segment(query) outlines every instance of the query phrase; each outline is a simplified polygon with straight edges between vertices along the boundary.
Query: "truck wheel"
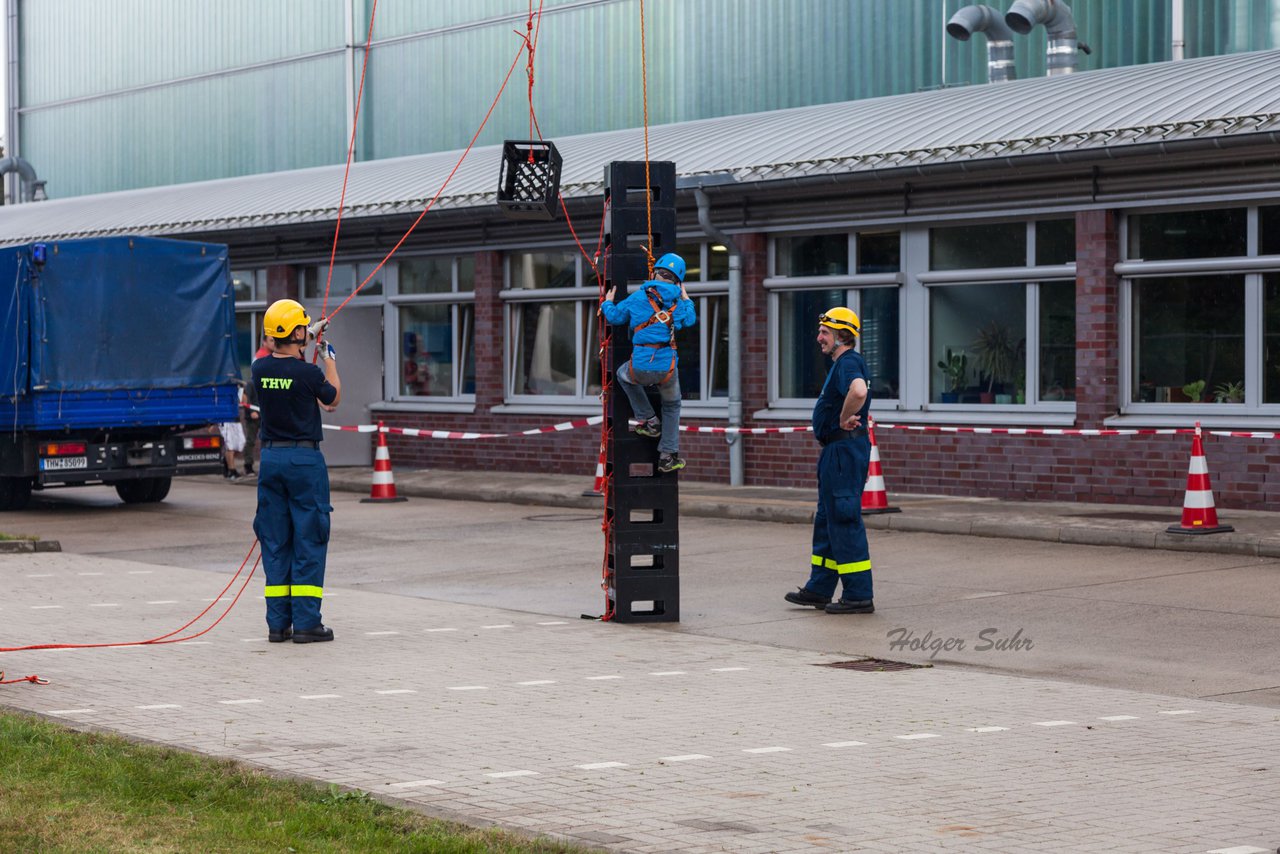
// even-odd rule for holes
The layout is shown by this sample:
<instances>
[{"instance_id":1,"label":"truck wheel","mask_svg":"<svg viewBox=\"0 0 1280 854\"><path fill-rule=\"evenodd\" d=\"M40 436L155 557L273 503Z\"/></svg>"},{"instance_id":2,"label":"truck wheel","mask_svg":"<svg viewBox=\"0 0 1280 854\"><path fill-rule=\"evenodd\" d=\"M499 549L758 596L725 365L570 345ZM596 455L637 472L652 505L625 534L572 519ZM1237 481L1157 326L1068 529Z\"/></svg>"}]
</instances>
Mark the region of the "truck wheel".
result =
<instances>
[{"instance_id":1,"label":"truck wheel","mask_svg":"<svg viewBox=\"0 0 1280 854\"><path fill-rule=\"evenodd\" d=\"M120 482L115 485L116 490L120 498L127 504L146 503L153 503L161 501L166 497L171 487L172 477L152 477Z\"/></svg>"},{"instance_id":2,"label":"truck wheel","mask_svg":"<svg viewBox=\"0 0 1280 854\"><path fill-rule=\"evenodd\" d=\"M140 478L135 480L122 481L115 484L115 488L121 500L128 504L144 503L150 501L154 478Z\"/></svg>"},{"instance_id":3,"label":"truck wheel","mask_svg":"<svg viewBox=\"0 0 1280 854\"><path fill-rule=\"evenodd\" d=\"M167 496L170 490L172 482L172 477L157 477L150 479L152 482L152 488L149 496L147 502L160 502Z\"/></svg>"},{"instance_id":4,"label":"truck wheel","mask_svg":"<svg viewBox=\"0 0 1280 854\"><path fill-rule=\"evenodd\" d=\"M0 511L15 511L24 509L28 504L32 489L32 479L27 477L0 477Z\"/></svg>"}]
</instances>

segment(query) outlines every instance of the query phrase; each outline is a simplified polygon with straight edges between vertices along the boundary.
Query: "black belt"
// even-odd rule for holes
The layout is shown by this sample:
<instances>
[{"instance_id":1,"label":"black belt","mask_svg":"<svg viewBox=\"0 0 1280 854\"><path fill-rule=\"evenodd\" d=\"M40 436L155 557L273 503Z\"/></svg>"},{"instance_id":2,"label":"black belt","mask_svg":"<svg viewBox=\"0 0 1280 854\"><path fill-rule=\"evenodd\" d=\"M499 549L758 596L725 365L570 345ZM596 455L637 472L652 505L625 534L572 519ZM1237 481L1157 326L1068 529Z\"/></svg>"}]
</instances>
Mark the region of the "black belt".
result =
<instances>
[{"instance_id":1,"label":"black belt","mask_svg":"<svg viewBox=\"0 0 1280 854\"><path fill-rule=\"evenodd\" d=\"M267 440L262 443L264 448L285 448L306 447L318 450L319 442L315 440Z\"/></svg>"},{"instance_id":2,"label":"black belt","mask_svg":"<svg viewBox=\"0 0 1280 854\"><path fill-rule=\"evenodd\" d=\"M867 427L861 426L850 431L848 430L837 430L830 433L823 437L818 439L820 445L824 447L834 442L857 437L868 435Z\"/></svg>"}]
</instances>

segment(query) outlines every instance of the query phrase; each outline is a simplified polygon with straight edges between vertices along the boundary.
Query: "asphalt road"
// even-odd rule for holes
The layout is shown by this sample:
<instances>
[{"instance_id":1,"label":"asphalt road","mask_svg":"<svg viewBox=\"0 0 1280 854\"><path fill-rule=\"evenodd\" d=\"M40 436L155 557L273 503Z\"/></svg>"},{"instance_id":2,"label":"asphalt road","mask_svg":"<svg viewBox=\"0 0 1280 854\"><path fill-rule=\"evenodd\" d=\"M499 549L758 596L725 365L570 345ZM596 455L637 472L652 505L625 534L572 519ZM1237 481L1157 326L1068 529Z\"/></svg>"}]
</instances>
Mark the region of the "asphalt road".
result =
<instances>
[{"instance_id":1,"label":"asphalt road","mask_svg":"<svg viewBox=\"0 0 1280 854\"><path fill-rule=\"evenodd\" d=\"M873 530L877 614L837 617L785 604L781 595L808 577L809 529L803 525L685 517L681 524L681 623L646 626L645 631L692 633L792 648L964 668L1280 708L1280 561L1263 558ZM599 614L604 606L599 584L603 548L599 517L592 511L415 498L399 504L361 504L356 493L336 493L327 585L567 617ZM63 551L231 574L251 547L255 495L252 485L210 478L178 481L165 503L126 506L106 487L40 493L24 513L0 513L0 531L60 541ZM325 608L325 621L339 631L352 630L338 599Z\"/></svg>"}]
</instances>

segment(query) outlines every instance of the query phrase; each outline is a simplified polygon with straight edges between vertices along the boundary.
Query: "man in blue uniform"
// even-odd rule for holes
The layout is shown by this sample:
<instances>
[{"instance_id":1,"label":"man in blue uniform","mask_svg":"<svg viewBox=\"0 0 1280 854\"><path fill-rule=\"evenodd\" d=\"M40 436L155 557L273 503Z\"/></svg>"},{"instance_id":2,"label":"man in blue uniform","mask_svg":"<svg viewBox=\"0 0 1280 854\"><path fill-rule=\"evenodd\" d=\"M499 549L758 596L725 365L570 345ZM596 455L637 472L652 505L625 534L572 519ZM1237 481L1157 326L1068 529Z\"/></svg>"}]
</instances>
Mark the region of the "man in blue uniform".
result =
<instances>
[{"instance_id":1,"label":"man in blue uniform","mask_svg":"<svg viewBox=\"0 0 1280 854\"><path fill-rule=\"evenodd\" d=\"M820 316L817 340L822 352L834 360L813 410L812 424L814 435L822 446L818 464L818 503L814 524L810 577L804 587L784 595L788 603L825 609L830 614L874 613L871 565L865 527L861 515L862 494L869 468L870 444L866 425L870 404L869 379L865 361L854 348L861 324L856 314L846 307L836 307ZM832 601L838 581L844 583L841 599Z\"/></svg>"},{"instance_id":2,"label":"man in blue uniform","mask_svg":"<svg viewBox=\"0 0 1280 854\"><path fill-rule=\"evenodd\" d=\"M274 340L274 351L251 364L251 381L257 393L260 410L261 459L254 530L260 544L266 583L265 591L270 642L312 643L333 640L333 631L322 624L320 609L332 510L327 467L318 446L322 438L320 407L332 412L340 400L340 383L332 347L319 338L316 347L322 368L303 360L312 322L301 304L285 298L270 305L264 316L264 333ZM315 325L322 336L324 321Z\"/></svg>"},{"instance_id":3,"label":"man in blue uniform","mask_svg":"<svg viewBox=\"0 0 1280 854\"><path fill-rule=\"evenodd\" d=\"M667 473L685 468L685 461L678 456L681 401L675 333L696 323L696 312L683 284L687 269L685 261L676 253L666 253L654 263L654 280L645 282L641 288L615 304L615 288L608 289L601 307L601 314L609 324L629 324L632 331L632 358L617 370L616 376L639 423L635 431L639 435L658 438L659 471ZM645 392L645 386L657 386L661 400L662 418L658 418Z\"/></svg>"}]
</instances>

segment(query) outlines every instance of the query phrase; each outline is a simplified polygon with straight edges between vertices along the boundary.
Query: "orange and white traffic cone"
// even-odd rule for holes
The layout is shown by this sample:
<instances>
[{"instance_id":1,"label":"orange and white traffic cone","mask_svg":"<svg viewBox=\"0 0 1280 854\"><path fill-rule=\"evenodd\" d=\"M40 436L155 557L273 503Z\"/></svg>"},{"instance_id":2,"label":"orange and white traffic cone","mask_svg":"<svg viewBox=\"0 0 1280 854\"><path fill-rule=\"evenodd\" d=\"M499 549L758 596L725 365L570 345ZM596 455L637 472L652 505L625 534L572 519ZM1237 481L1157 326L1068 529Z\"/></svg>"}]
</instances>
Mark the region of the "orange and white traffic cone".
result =
<instances>
[{"instance_id":1,"label":"orange and white traffic cone","mask_svg":"<svg viewBox=\"0 0 1280 854\"><path fill-rule=\"evenodd\" d=\"M603 490L605 475L606 450L604 441L602 440L600 448L593 486L591 489L583 491L582 496L603 496Z\"/></svg>"},{"instance_id":2,"label":"orange and white traffic cone","mask_svg":"<svg viewBox=\"0 0 1280 854\"><path fill-rule=\"evenodd\" d=\"M361 503L404 502L408 499L397 496L383 422L378 421L377 440L372 478L371 494L369 498L361 499Z\"/></svg>"},{"instance_id":3,"label":"orange and white traffic cone","mask_svg":"<svg viewBox=\"0 0 1280 854\"><path fill-rule=\"evenodd\" d=\"M1234 531L1233 527L1219 524L1211 486L1207 463L1202 444L1200 423L1196 422L1181 521L1181 525L1172 525L1167 528L1168 533L1203 534Z\"/></svg>"},{"instance_id":4,"label":"orange and white traffic cone","mask_svg":"<svg viewBox=\"0 0 1280 854\"><path fill-rule=\"evenodd\" d=\"M888 505L886 488L877 444L875 439L874 428L874 420L868 419L868 433L870 441L870 455L867 480L862 495L861 511L863 515L901 512L899 507L892 507Z\"/></svg>"}]
</instances>

